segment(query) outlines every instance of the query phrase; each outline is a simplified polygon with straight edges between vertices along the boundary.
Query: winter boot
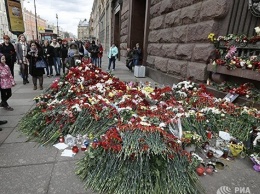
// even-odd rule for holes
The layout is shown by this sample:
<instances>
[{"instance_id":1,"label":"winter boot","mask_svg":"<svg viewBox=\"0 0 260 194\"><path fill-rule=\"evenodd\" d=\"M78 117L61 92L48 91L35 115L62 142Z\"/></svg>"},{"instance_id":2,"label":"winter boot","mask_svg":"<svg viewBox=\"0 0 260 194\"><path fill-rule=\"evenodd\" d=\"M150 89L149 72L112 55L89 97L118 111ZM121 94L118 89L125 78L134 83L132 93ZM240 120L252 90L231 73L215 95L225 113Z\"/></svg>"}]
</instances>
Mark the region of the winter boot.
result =
<instances>
[{"instance_id":1,"label":"winter boot","mask_svg":"<svg viewBox=\"0 0 260 194\"><path fill-rule=\"evenodd\" d=\"M37 77L33 77L32 79L34 87L33 90L37 90Z\"/></svg>"},{"instance_id":2,"label":"winter boot","mask_svg":"<svg viewBox=\"0 0 260 194\"><path fill-rule=\"evenodd\" d=\"M39 77L39 80L40 90L43 90L43 76Z\"/></svg>"}]
</instances>

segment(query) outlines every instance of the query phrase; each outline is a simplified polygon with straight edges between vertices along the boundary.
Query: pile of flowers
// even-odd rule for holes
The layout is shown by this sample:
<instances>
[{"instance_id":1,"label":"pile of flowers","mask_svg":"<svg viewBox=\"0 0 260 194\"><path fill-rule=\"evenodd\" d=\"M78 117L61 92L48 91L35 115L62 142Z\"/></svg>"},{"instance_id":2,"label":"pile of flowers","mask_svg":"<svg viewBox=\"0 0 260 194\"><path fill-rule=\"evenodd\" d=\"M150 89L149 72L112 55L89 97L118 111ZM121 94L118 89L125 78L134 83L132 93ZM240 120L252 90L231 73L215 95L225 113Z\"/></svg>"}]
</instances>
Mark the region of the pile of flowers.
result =
<instances>
[{"instance_id":1,"label":"pile of flowers","mask_svg":"<svg viewBox=\"0 0 260 194\"><path fill-rule=\"evenodd\" d=\"M240 49L241 48L245 48L249 44L255 44L255 43L260 41L260 36L256 36L248 37L246 35L242 34L243 35L238 35L230 34L226 36L220 36L216 38L214 33L209 33L208 38L215 46L217 50L218 55L215 59L214 58L212 63L214 66L218 65L225 66L230 70L238 68L244 69L248 69L260 72L260 58L257 54L255 55L249 56L245 53L241 53ZM240 53L240 55L239 57L237 53Z\"/></svg>"},{"instance_id":2,"label":"pile of flowers","mask_svg":"<svg viewBox=\"0 0 260 194\"><path fill-rule=\"evenodd\" d=\"M150 83L142 84L135 82L125 83L112 75L88 63L83 63L79 66L70 68L67 75L59 80L55 80L47 91L36 99L36 107L23 117L20 123L20 130L25 133L32 139L42 144L49 145L56 143L61 135L91 135L93 140L85 153L84 157L77 163L77 174L84 181L86 186L103 193L119 194L154 193L199 193L201 189L194 171L198 161L182 148L187 138L182 138L181 131L185 134L192 133L196 141L205 141L208 128L217 134L219 130L224 130L240 140L245 141L253 126L259 125L260 114L258 110L245 107L240 107L208 94L204 85L197 86L193 83L188 81L180 82L172 87L153 88Z\"/></svg>"}]
</instances>

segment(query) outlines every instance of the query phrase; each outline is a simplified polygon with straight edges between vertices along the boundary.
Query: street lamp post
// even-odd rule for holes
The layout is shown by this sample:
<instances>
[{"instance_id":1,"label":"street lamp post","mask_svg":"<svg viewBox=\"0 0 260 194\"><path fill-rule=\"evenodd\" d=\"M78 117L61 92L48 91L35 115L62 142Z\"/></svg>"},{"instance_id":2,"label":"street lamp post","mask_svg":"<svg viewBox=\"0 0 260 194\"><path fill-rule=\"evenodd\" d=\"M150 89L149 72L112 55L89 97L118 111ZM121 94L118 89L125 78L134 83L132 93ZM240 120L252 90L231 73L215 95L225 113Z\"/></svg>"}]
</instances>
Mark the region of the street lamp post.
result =
<instances>
[{"instance_id":1,"label":"street lamp post","mask_svg":"<svg viewBox=\"0 0 260 194\"><path fill-rule=\"evenodd\" d=\"M59 32L58 23L58 14L56 14L57 22L57 36L59 36Z\"/></svg>"},{"instance_id":2,"label":"street lamp post","mask_svg":"<svg viewBox=\"0 0 260 194\"><path fill-rule=\"evenodd\" d=\"M35 0L34 1L34 5L35 13L35 17L36 31L36 40L38 40L38 30L37 17L36 5Z\"/></svg>"}]
</instances>

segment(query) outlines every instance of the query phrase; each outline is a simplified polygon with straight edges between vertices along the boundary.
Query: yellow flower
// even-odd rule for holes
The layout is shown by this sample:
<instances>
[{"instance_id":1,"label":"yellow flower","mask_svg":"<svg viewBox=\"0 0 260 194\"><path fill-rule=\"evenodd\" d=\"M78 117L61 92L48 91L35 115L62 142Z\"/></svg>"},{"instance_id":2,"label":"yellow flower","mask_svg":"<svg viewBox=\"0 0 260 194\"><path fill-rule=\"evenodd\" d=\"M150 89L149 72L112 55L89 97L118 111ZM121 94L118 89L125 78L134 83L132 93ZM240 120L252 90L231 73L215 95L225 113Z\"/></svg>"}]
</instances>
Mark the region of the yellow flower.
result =
<instances>
[{"instance_id":1,"label":"yellow flower","mask_svg":"<svg viewBox=\"0 0 260 194\"><path fill-rule=\"evenodd\" d=\"M210 33L208 36L208 39L212 42L214 42L215 38L215 34L214 33Z\"/></svg>"}]
</instances>

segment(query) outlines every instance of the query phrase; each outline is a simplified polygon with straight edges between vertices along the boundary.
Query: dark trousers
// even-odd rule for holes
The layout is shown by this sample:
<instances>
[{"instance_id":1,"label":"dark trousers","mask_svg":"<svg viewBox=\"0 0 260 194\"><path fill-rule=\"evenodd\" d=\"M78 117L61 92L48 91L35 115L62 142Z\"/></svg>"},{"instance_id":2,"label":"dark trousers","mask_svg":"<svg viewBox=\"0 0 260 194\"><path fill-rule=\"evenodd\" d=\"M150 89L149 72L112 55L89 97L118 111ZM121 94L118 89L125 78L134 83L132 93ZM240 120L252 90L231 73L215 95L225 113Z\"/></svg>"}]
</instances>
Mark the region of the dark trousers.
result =
<instances>
[{"instance_id":1,"label":"dark trousers","mask_svg":"<svg viewBox=\"0 0 260 194\"><path fill-rule=\"evenodd\" d=\"M113 57L109 58L109 60L108 70L110 70L111 64L112 62L113 64L113 69L112 67L113 71L115 68L115 64L116 58L114 57Z\"/></svg>"},{"instance_id":2,"label":"dark trousers","mask_svg":"<svg viewBox=\"0 0 260 194\"><path fill-rule=\"evenodd\" d=\"M1 89L1 96L2 102L1 102L3 107L8 107L9 106L7 102L7 101L12 95L12 93L11 88L7 88L9 89Z\"/></svg>"},{"instance_id":3,"label":"dark trousers","mask_svg":"<svg viewBox=\"0 0 260 194\"><path fill-rule=\"evenodd\" d=\"M102 57L98 57L97 60L97 64L99 68L101 68L102 62Z\"/></svg>"},{"instance_id":4,"label":"dark trousers","mask_svg":"<svg viewBox=\"0 0 260 194\"><path fill-rule=\"evenodd\" d=\"M91 61L93 65L94 64L96 66L97 66L97 62L98 58L96 57L91 57Z\"/></svg>"},{"instance_id":5,"label":"dark trousers","mask_svg":"<svg viewBox=\"0 0 260 194\"><path fill-rule=\"evenodd\" d=\"M21 73L23 80L28 80L28 64L26 64L22 63L21 66L21 70L20 68L21 72Z\"/></svg>"}]
</instances>

